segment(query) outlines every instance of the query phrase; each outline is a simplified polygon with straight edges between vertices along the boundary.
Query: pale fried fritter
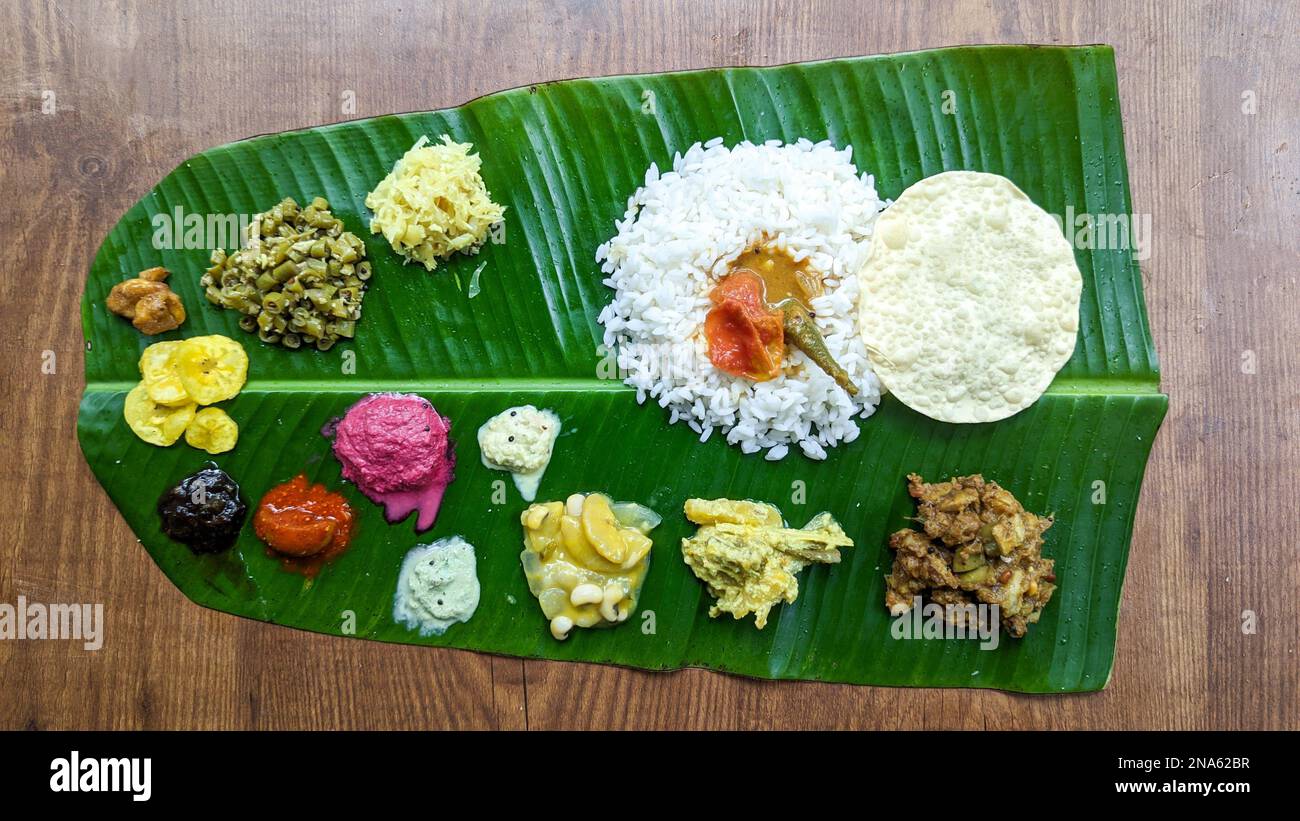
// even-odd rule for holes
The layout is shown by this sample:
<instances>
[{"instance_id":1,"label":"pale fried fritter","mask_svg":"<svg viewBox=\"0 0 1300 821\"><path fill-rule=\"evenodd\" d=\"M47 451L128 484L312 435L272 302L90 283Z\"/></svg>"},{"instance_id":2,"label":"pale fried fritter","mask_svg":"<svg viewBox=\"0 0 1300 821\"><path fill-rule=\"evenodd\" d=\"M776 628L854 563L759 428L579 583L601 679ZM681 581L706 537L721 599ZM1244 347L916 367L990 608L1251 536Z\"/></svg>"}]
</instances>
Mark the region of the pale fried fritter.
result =
<instances>
[{"instance_id":1,"label":"pale fried fritter","mask_svg":"<svg viewBox=\"0 0 1300 821\"><path fill-rule=\"evenodd\" d=\"M125 280L112 287L105 304L111 312L131 320L133 325L144 334L153 335L174 329L184 322L186 315L182 301L164 281L170 274L165 268L155 267L141 272L139 276Z\"/></svg>"}]
</instances>

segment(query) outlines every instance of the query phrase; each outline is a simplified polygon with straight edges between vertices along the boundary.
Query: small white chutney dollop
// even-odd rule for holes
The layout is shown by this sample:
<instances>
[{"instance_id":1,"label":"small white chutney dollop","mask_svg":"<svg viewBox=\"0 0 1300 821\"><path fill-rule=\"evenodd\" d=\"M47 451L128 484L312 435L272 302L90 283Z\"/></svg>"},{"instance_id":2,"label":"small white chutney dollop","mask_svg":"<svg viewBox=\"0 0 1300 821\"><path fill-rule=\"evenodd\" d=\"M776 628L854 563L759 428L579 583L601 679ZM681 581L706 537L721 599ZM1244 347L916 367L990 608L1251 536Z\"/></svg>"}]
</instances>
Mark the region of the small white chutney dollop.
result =
<instances>
[{"instance_id":1,"label":"small white chutney dollop","mask_svg":"<svg viewBox=\"0 0 1300 821\"><path fill-rule=\"evenodd\" d=\"M526 501L534 501L542 477L552 457L554 445L561 428L561 419L550 410L541 410L531 405L511 407L491 418L480 427L477 436L483 463L487 468L511 472L521 495Z\"/></svg>"},{"instance_id":2,"label":"small white chutney dollop","mask_svg":"<svg viewBox=\"0 0 1300 821\"><path fill-rule=\"evenodd\" d=\"M394 601L393 620L426 635L442 635L452 624L468 621L476 610L480 597L480 587L476 570L476 559L473 546L457 535L426 545L417 545L408 552L401 567Z\"/></svg>"}]
</instances>

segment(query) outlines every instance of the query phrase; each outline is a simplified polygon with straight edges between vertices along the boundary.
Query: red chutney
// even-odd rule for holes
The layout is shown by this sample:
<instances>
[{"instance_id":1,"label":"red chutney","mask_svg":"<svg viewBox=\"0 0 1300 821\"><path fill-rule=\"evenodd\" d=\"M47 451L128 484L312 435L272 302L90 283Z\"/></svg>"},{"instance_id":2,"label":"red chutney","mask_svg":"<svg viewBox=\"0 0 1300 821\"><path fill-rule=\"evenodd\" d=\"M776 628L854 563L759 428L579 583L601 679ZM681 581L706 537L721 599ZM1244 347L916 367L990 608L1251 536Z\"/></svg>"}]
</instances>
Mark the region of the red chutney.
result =
<instances>
[{"instance_id":1,"label":"red chutney","mask_svg":"<svg viewBox=\"0 0 1300 821\"><path fill-rule=\"evenodd\" d=\"M268 553L281 559L283 568L310 577L316 575L322 565L341 554L348 547L354 528L353 512L345 498L319 484L311 485L302 473L291 480L270 489L263 497L254 516L253 525L255 534L270 547Z\"/></svg>"},{"instance_id":2,"label":"red chutney","mask_svg":"<svg viewBox=\"0 0 1300 821\"><path fill-rule=\"evenodd\" d=\"M780 374L784 350L783 311L768 309L765 299L765 286L762 277L748 270L739 270L722 279L709 296L714 305L706 317L704 326L710 360L714 366L727 373L758 381L770 380Z\"/></svg>"}]
</instances>

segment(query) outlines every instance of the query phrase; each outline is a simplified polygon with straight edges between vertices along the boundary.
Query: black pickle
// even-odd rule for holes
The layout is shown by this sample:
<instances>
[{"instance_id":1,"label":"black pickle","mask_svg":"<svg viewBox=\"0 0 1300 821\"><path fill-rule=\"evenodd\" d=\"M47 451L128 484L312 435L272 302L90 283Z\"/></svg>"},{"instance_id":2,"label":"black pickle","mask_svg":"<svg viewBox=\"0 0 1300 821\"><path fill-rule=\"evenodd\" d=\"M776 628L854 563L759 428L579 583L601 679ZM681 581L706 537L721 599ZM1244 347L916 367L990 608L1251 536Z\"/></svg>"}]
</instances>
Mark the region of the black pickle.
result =
<instances>
[{"instance_id":1,"label":"black pickle","mask_svg":"<svg viewBox=\"0 0 1300 821\"><path fill-rule=\"evenodd\" d=\"M162 530L171 538L186 545L196 554L218 553L228 549L234 544L247 516L248 509L237 484L228 474L211 464L185 478L177 485L164 493L158 502L157 509L162 521Z\"/></svg>"}]
</instances>

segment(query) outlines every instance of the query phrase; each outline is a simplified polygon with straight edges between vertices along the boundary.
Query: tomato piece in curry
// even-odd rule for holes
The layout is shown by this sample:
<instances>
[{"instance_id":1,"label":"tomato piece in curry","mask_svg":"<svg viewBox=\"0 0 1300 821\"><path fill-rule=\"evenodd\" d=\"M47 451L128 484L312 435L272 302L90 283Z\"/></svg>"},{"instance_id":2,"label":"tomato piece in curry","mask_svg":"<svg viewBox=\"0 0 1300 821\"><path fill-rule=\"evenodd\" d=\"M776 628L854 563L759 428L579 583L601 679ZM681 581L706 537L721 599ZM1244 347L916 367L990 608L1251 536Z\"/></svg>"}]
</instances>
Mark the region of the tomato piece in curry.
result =
<instances>
[{"instance_id":1,"label":"tomato piece in curry","mask_svg":"<svg viewBox=\"0 0 1300 821\"><path fill-rule=\"evenodd\" d=\"M771 309L766 305L763 280L754 272L746 270L728 274L709 294L714 305L705 318L705 330L710 361L723 372L757 381L770 380L780 373L784 351L783 315L781 311Z\"/></svg>"},{"instance_id":2,"label":"tomato piece in curry","mask_svg":"<svg viewBox=\"0 0 1300 821\"><path fill-rule=\"evenodd\" d=\"M776 304L789 300L797 300L806 310L811 311L811 300L823 293L821 276L805 262L797 261L785 251L760 244L747 249L730 265L727 273L709 295L714 306L706 317L705 325L710 361L723 372L757 381L769 380L780 374L785 352L785 314Z\"/></svg>"}]
</instances>

